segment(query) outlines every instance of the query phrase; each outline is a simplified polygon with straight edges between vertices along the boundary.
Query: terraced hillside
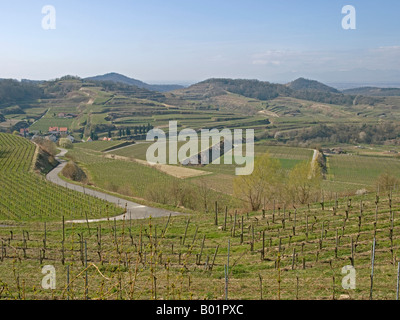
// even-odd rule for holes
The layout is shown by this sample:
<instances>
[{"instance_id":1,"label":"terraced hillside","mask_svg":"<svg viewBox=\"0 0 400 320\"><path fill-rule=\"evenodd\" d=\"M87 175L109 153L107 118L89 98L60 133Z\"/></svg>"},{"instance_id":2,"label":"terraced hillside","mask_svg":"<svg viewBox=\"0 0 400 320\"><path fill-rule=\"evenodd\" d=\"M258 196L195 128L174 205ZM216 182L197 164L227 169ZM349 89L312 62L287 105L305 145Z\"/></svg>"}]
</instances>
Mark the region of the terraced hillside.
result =
<instances>
[{"instance_id":1,"label":"terraced hillside","mask_svg":"<svg viewBox=\"0 0 400 320\"><path fill-rule=\"evenodd\" d=\"M48 182L43 178L32 171L34 164L36 146L26 139L12 135L0 133L0 219L4 221L29 221L33 220L48 221L59 219L63 216L68 219L73 218L89 218L113 216L120 214L123 210L108 203L65 188L54 185Z\"/></svg>"}]
</instances>

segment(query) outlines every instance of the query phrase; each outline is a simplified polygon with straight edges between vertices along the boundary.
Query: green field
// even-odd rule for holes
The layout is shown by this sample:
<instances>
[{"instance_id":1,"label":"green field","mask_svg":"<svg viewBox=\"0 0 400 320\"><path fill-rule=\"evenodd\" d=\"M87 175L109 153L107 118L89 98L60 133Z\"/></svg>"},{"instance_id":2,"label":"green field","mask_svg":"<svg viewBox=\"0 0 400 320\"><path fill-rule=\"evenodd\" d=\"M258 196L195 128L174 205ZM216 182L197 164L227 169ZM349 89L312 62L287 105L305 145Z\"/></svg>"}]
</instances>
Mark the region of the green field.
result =
<instances>
[{"instance_id":1,"label":"green field","mask_svg":"<svg viewBox=\"0 0 400 320\"><path fill-rule=\"evenodd\" d=\"M74 144L74 147L88 150L97 151L101 151L99 152L106 150L110 148L116 147L125 142L117 141L92 141L94 142L90 142L80 143Z\"/></svg>"},{"instance_id":2,"label":"green field","mask_svg":"<svg viewBox=\"0 0 400 320\"><path fill-rule=\"evenodd\" d=\"M351 155L333 155L328 157L328 176L325 185L329 190L352 191L365 188L374 191L376 190L375 182L380 175L386 172L396 177L400 178L400 161L398 158L390 157L365 156Z\"/></svg>"},{"instance_id":3,"label":"green field","mask_svg":"<svg viewBox=\"0 0 400 320\"><path fill-rule=\"evenodd\" d=\"M224 156L220 160L221 164L210 164L204 167L198 168L201 170L212 172L212 175L190 179L197 184L207 183L212 188L229 194L233 194L233 181L235 177L237 165L233 164L224 164ZM290 170L303 161L310 161L314 151L307 149L264 145L260 144L256 144L254 149L256 158L266 153L268 153L271 157L279 160L283 169Z\"/></svg>"},{"instance_id":4,"label":"green field","mask_svg":"<svg viewBox=\"0 0 400 320\"><path fill-rule=\"evenodd\" d=\"M234 164L224 164L225 160L224 155L220 160L220 164L211 164L204 166L195 166L190 168L192 168L213 173L214 174L198 178L189 179L196 185L207 183L210 188L226 193L232 194L233 188L233 180L235 176L235 171L238 166ZM287 170L291 169L302 161L310 161L313 154L313 150L298 148L262 145L258 143L255 147L255 156L257 157L266 153L269 153L272 158L279 159L283 168ZM151 143L140 143L138 144L111 152L114 154L121 156L143 160L146 160L146 153ZM182 146L184 142L178 142L178 148Z\"/></svg>"},{"instance_id":5,"label":"green field","mask_svg":"<svg viewBox=\"0 0 400 320\"><path fill-rule=\"evenodd\" d=\"M382 153L392 149L386 148L377 148L373 154L371 150L358 150L350 147L349 150L368 153L363 155L352 154L342 155L328 155L327 160L328 171L323 182L323 189L329 192L338 192L353 193L358 190L366 188L371 191L375 188L375 182L380 175L385 172L389 172L396 177L400 177L400 160L392 155ZM231 194L233 189L233 181L235 174L236 165L230 165L224 164L224 156L220 159L221 164L211 164L192 168L213 173L211 175L199 178L191 178L190 180L196 185L207 183L210 188L226 193ZM265 153L269 153L272 158L279 159L283 169L290 170L303 161L310 161L314 150L303 148L280 146L269 146L259 142L255 146L255 154L256 158ZM111 152L117 155L135 159L146 160L146 153L151 143L141 143L124 148ZM179 142L178 147L182 146L185 142ZM96 148L92 150L99 150L102 148Z\"/></svg>"},{"instance_id":6,"label":"green field","mask_svg":"<svg viewBox=\"0 0 400 320\"><path fill-rule=\"evenodd\" d=\"M81 165L87 172L90 182L99 188L124 195L145 200L163 205L168 205L172 208L179 206L183 206L189 209L202 211L204 208L204 200L198 196L200 191L198 186L187 181L171 176L156 169L133 161L114 160L105 157L100 153L94 151L75 148L66 155ZM223 193L210 189L207 193L207 202L210 207L217 200L226 205L229 203L237 203L238 201Z\"/></svg>"},{"instance_id":7,"label":"green field","mask_svg":"<svg viewBox=\"0 0 400 320\"><path fill-rule=\"evenodd\" d=\"M146 153L151 143L139 143L132 146L126 147L122 149L114 151L111 152L114 154L120 156L129 157L138 159L142 160L146 160Z\"/></svg>"},{"instance_id":8,"label":"green field","mask_svg":"<svg viewBox=\"0 0 400 320\"><path fill-rule=\"evenodd\" d=\"M70 119L58 118L57 114L63 112L76 112L76 109L67 109L67 110L60 108L55 109L51 108L50 108L48 112L39 120L32 125L31 124L30 130L33 131L40 131L43 133L47 133L49 129L49 127L66 127L70 129L74 119Z\"/></svg>"}]
</instances>

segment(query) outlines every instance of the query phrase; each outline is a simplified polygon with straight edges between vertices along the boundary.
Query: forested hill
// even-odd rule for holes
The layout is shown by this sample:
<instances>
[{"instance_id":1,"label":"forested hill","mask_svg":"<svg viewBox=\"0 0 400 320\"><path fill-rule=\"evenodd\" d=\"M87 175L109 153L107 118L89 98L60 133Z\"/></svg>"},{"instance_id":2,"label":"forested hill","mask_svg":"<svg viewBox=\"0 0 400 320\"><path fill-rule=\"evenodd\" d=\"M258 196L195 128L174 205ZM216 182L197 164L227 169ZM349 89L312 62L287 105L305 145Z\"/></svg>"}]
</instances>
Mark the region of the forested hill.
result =
<instances>
[{"instance_id":1,"label":"forested hill","mask_svg":"<svg viewBox=\"0 0 400 320\"><path fill-rule=\"evenodd\" d=\"M4 80L0 80L0 108L8 107L11 104L23 101L34 100L41 99L44 95L44 90L37 85L33 83L24 82L20 82L16 80L6 79L2 79Z\"/></svg>"},{"instance_id":2,"label":"forested hill","mask_svg":"<svg viewBox=\"0 0 400 320\"><path fill-rule=\"evenodd\" d=\"M19 105L23 109L24 105L28 105L38 102L39 99L64 99L70 94L78 91L85 86L92 86L100 88L105 91L117 93L126 96L133 96L137 98L161 101L165 99L162 93L153 91L135 86L116 82L106 81L83 80L78 77L66 76L58 79L47 81L30 81L28 80L20 81L9 79L0 79L0 109L3 114L6 113L5 109Z\"/></svg>"},{"instance_id":3,"label":"forested hill","mask_svg":"<svg viewBox=\"0 0 400 320\"><path fill-rule=\"evenodd\" d=\"M127 77L123 75L116 73L108 73L108 74L91 77L85 79L85 80L104 81L124 84L138 87L139 88L150 90L152 91L165 92L171 91L183 88L185 87L178 85L154 85L148 84L139 80Z\"/></svg>"},{"instance_id":4,"label":"forested hill","mask_svg":"<svg viewBox=\"0 0 400 320\"><path fill-rule=\"evenodd\" d=\"M264 101L272 100L278 97L288 97L321 103L340 105L366 104L373 105L380 101L380 97L356 94L344 94L319 82L300 78L287 85L279 84L256 80L235 79L210 79L185 88L173 91L172 96L180 97L179 105L185 105L188 101L197 100L205 100L209 98L223 96L230 93L239 95L246 98ZM86 86L94 86L108 92L113 92L121 95L160 102L166 102L166 93L158 92L121 82L88 80L70 76L66 76L57 80L36 82L32 81L0 80L0 109L5 114L5 109L18 105L23 109L25 104L35 103L40 99L51 98L62 99ZM390 93L396 94L398 89L394 89Z\"/></svg>"},{"instance_id":5,"label":"forested hill","mask_svg":"<svg viewBox=\"0 0 400 320\"><path fill-rule=\"evenodd\" d=\"M278 97L289 97L316 102L322 103L342 105L352 105L355 100L356 96L343 94L336 90L316 81L312 81L304 79L299 79L288 85L278 84L256 80L232 79L209 79L184 89L174 91L184 99L201 99L223 95L228 93L232 93L255 99L265 101L274 99ZM374 98L370 98L357 99L358 102L372 105L377 102Z\"/></svg>"},{"instance_id":6,"label":"forested hill","mask_svg":"<svg viewBox=\"0 0 400 320\"><path fill-rule=\"evenodd\" d=\"M270 100L275 98L279 96L286 96L291 94L291 90L283 85L279 84L275 84L268 82L264 82L257 80L247 80L241 79L237 80L229 79L210 79L199 83L198 85L203 86L208 84L226 91L237 94L247 97L262 100ZM195 85L188 89L198 86Z\"/></svg>"},{"instance_id":7,"label":"forested hill","mask_svg":"<svg viewBox=\"0 0 400 320\"><path fill-rule=\"evenodd\" d=\"M290 89L297 90L317 91L324 92L333 93L337 94L340 93L337 89L333 88L322 83L314 80L309 80L304 78L300 78L298 79L287 84L287 85Z\"/></svg>"}]
</instances>

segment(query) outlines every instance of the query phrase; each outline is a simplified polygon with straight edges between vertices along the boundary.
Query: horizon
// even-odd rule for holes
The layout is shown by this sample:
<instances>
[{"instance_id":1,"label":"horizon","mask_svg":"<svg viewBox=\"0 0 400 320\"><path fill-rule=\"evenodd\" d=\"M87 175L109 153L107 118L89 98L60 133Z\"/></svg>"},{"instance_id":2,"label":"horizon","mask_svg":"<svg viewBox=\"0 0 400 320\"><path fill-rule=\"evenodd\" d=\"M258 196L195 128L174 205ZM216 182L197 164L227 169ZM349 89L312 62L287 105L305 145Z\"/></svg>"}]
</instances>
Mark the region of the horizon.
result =
<instances>
[{"instance_id":1,"label":"horizon","mask_svg":"<svg viewBox=\"0 0 400 320\"><path fill-rule=\"evenodd\" d=\"M324 82L309 78L301 76L297 78L286 82L284 81L272 81L256 79L232 78L226 78L224 79L243 80L254 80L279 84L288 84L299 79L311 80L312 81L317 81L324 84L339 90L342 90L366 87L389 88L400 88L400 81L387 81L379 82L381 81L371 82L343 81L335 82ZM66 74L58 78L42 79L34 79L22 78L18 79L14 78L6 78L0 77L0 80L16 80L20 82L23 81L34 81L41 82L52 81L56 80L65 76L70 76L77 77L83 80L93 77L98 76L104 76L110 74L114 74L130 78L131 79L141 81L149 85L178 85L188 87L207 80L213 79L217 79L217 77L213 77L196 81L170 81L164 82L155 80L145 81L135 78L131 76L114 72L109 72L102 75L98 74L91 76L85 78L78 75Z\"/></svg>"},{"instance_id":2,"label":"horizon","mask_svg":"<svg viewBox=\"0 0 400 320\"><path fill-rule=\"evenodd\" d=\"M309 0L306 4L291 0L281 3L269 1L252 0L245 3L236 0L215 3L209 0L199 3L176 0L165 2L155 0L144 3L121 0L113 3L81 3L75 0L67 3L57 0L50 3L56 10L54 30L44 30L42 24L47 15L42 13L43 2L20 0L2 4L0 26L9 31L0 37L3 49L0 59L2 67L1 78L28 79L54 79L69 74L84 78L113 71L149 83L165 84L194 83L211 78L256 79L278 83L286 83L301 77L327 83L344 82L396 82L400 77L400 42L399 38L400 24L397 18L400 3L390 0L378 4L373 1L352 0L351 4L356 8L356 30L345 30L342 26L342 8L349 3L337 0L328 2Z\"/></svg>"}]
</instances>

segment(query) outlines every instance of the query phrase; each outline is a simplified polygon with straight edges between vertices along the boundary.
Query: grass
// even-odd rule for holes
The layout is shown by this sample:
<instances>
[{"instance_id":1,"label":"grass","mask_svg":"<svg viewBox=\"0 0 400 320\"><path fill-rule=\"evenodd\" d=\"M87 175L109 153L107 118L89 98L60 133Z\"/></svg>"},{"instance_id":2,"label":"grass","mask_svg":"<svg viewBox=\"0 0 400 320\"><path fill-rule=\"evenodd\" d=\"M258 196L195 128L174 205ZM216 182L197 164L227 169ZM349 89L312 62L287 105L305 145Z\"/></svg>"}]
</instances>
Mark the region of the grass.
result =
<instances>
[{"instance_id":1,"label":"grass","mask_svg":"<svg viewBox=\"0 0 400 320\"><path fill-rule=\"evenodd\" d=\"M93 142L86 143L88 142L74 144L74 147L83 149L96 151L100 151L100 152L108 149L109 148L116 147L124 142L118 141L93 141Z\"/></svg>"},{"instance_id":2,"label":"grass","mask_svg":"<svg viewBox=\"0 0 400 320\"><path fill-rule=\"evenodd\" d=\"M222 156L220 160L221 165L215 164L210 164L204 167L198 169L214 173L211 175L193 179L191 181L196 184L200 185L204 183L208 184L210 188L229 194L233 194L233 181L235 177L237 165L233 164L224 164L225 160ZM268 152L272 158L280 159L279 160L283 169L287 170L291 169L301 162L311 160L313 154L312 150L308 149L277 146L269 146L261 144L256 144L254 149L256 158Z\"/></svg>"},{"instance_id":3,"label":"grass","mask_svg":"<svg viewBox=\"0 0 400 320\"><path fill-rule=\"evenodd\" d=\"M86 242L88 250L88 299L202 299L224 300L224 266L227 262L228 242L230 238L229 299L261 299L259 276L262 277L263 299L278 300L278 273L282 280L280 284L280 299L328 300L337 299L343 294L349 295L351 299L368 300L370 291L371 255L371 246L374 235L375 209L375 195L361 198L353 198L349 206L349 199L339 199L336 217L331 210L321 210L321 206L312 204L309 208L298 208L296 219L296 235L293 235L294 219L294 209L279 212L267 211L264 219L260 212L238 215L234 234L234 208L229 208L226 232L218 227L224 225L222 209L219 214L219 225L214 225L214 213L172 217L166 230L168 217L143 221L127 221L95 223L90 223L90 233L86 225L65 224L64 252L62 249L63 231L61 222L48 223L46 227L46 257L39 262L38 253L43 247L44 225L40 223L18 224L0 229L0 237L6 250L0 269L1 299L67 299L85 299L85 260L81 244ZM389 236L390 223L390 209L387 196L382 193L378 208L376 233L377 245L375 263L373 299L395 299L397 260L400 250L400 239L397 235L400 225L399 216L394 214L392 245ZM342 268L350 263L352 238L356 247L354 264L357 272L357 289L348 291L341 288ZM57 288L52 291L43 290L40 285L42 279L41 268L50 264L56 268ZM392 209L396 213L399 209L399 194L393 193ZM358 231L359 203L363 199L362 226ZM70 272L71 289L66 291L67 265ZM262 232L265 232L264 243L264 259L260 259L263 246ZM344 230L345 210L350 211ZM280 270L275 266L280 251ZM339 235L338 246L336 251L336 230ZM213 265L215 250L219 244L219 248ZM325 230L322 237L322 247L320 243L321 230ZM309 223L307 236L306 218L307 214ZM292 270L293 250L296 254ZM326 207L334 205L332 201L326 203ZM241 236L241 221L243 221L243 236ZM26 234L22 230L29 231L29 241ZM101 228L101 239L99 247L99 232Z\"/></svg>"},{"instance_id":4,"label":"grass","mask_svg":"<svg viewBox=\"0 0 400 320\"><path fill-rule=\"evenodd\" d=\"M63 112L67 112L74 113L76 112L76 108L71 109L69 108L60 108L56 109L54 108L50 108L48 112L39 120L32 125L31 124L30 130L33 131L40 131L44 133L48 133L49 127L66 127L70 129L72 124L74 121L74 119L70 119L60 118L57 115L58 113Z\"/></svg>"},{"instance_id":5,"label":"grass","mask_svg":"<svg viewBox=\"0 0 400 320\"><path fill-rule=\"evenodd\" d=\"M144 199L150 201L177 206L180 205L192 210L200 210L204 207L199 193L199 187L187 181L174 177L154 168L133 161L115 160L106 157L101 153L93 151L76 148L66 155L77 162L84 168L88 175L90 182L100 188L132 197ZM209 204L216 200L221 201L224 205L236 201L232 197L211 189L207 194Z\"/></svg>"},{"instance_id":6,"label":"grass","mask_svg":"<svg viewBox=\"0 0 400 320\"><path fill-rule=\"evenodd\" d=\"M139 143L119 150L112 151L112 155L113 154L120 156L135 158L141 160L146 160L146 153L151 143Z\"/></svg>"},{"instance_id":7,"label":"grass","mask_svg":"<svg viewBox=\"0 0 400 320\"><path fill-rule=\"evenodd\" d=\"M396 158L352 155L332 155L328 157L328 178L325 184L330 189L343 190L347 190L351 191L364 188L375 190L375 182L382 173L388 172L392 175L399 177L400 175L400 160Z\"/></svg>"}]
</instances>

